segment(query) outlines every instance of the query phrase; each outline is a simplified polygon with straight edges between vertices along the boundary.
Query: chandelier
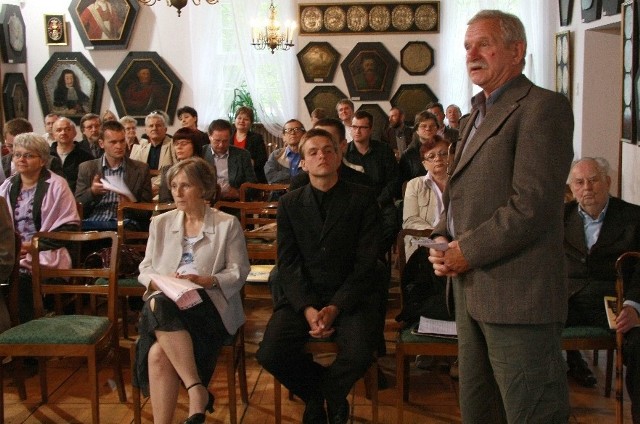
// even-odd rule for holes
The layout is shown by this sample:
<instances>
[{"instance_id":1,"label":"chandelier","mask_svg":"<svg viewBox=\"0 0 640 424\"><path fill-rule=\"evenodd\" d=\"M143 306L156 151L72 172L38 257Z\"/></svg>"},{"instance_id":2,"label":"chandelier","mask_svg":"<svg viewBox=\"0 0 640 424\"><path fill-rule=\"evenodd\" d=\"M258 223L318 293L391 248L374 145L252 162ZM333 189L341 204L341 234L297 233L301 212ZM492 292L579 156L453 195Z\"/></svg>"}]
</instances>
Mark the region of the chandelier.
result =
<instances>
[{"instance_id":1,"label":"chandelier","mask_svg":"<svg viewBox=\"0 0 640 424\"><path fill-rule=\"evenodd\" d=\"M167 6L171 7L172 6L176 8L179 17L180 17L182 8L185 7L189 0L166 0ZM138 0L138 2L144 5L148 6L152 6L159 0ZM220 0L204 0L209 4L216 4ZM192 0L195 5L200 5L201 0Z\"/></svg>"},{"instance_id":2,"label":"chandelier","mask_svg":"<svg viewBox=\"0 0 640 424\"><path fill-rule=\"evenodd\" d=\"M251 43L257 50L262 50L266 48L270 48L272 55L277 49L285 51L288 50L293 46L293 34L296 26L295 22L288 21L283 31L281 31L280 23L277 19L277 12L272 0L269 9L269 18L260 22L253 21L251 27L252 40Z\"/></svg>"}]
</instances>

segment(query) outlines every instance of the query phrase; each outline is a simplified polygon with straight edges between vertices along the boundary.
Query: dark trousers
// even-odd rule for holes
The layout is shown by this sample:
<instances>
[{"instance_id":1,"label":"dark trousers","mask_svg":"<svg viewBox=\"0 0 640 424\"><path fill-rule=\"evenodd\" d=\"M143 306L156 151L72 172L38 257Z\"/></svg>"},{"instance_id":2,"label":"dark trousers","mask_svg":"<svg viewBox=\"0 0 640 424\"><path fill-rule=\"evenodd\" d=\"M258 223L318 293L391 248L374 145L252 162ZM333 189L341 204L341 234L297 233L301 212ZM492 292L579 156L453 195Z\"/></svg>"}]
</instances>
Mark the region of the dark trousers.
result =
<instances>
[{"instance_id":1,"label":"dark trousers","mask_svg":"<svg viewBox=\"0 0 640 424\"><path fill-rule=\"evenodd\" d=\"M625 334L623 345L623 352L624 362L627 367L626 380L626 385L631 402L632 419L634 424L640 424L640 328L633 328Z\"/></svg>"},{"instance_id":2,"label":"dark trousers","mask_svg":"<svg viewBox=\"0 0 640 424\"><path fill-rule=\"evenodd\" d=\"M268 323L256 357L259 363L295 395L306 402L311 399L324 398L329 405L340 405L345 399L354 383L365 374L373 359L373 355L379 333L377 311L370 308L363 308L352 313L341 313L334 324L336 330L331 340L337 343L339 351L334 362L330 366L325 367L313 361L313 356L304 352L304 346L309 340L309 326L302 313L297 313L287 305L275 310Z\"/></svg>"}]
</instances>

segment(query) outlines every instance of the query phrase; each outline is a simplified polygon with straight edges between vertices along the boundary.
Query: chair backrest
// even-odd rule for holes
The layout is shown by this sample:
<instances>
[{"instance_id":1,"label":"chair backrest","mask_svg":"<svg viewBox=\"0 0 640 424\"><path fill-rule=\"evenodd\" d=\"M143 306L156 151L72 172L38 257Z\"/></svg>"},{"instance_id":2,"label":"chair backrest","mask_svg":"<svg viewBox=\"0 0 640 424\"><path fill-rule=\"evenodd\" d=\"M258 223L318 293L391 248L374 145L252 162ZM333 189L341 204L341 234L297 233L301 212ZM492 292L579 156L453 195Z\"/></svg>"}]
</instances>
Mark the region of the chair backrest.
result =
<instances>
[{"instance_id":1,"label":"chair backrest","mask_svg":"<svg viewBox=\"0 0 640 424\"><path fill-rule=\"evenodd\" d=\"M250 191L254 193L253 200L260 201L267 201L271 200L271 194L274 192L284 191L288 190L289 186L288 184L272 184L254 183L246 182L240 185L240 201L248 201L248 192Z\"/></svg>"},{"instance_id":2,"label":"chair backrest","mask_svg":"<svg viewBox=\"0 0 640 424\"><path fill-rule=\"evenodd\" d=\"M39 252L50 249L52 245L57 246L65 246L68 250L81 249L80 245L100 241L110 242L110 252L112 264L116 264L118 260L118 237L116 232L111 231L89 232L38 232L33 236L30 251L32 258L32 280L35 318L44 316L43 295L48 294L86 294L107 296L107 315L112 324L117 322L116 310L117 290L117 267L112 265L108 268L86 269L83 263L78 263L74 261L69 269L51 268L41 265ZM97 285L92 283L98 278L104 278L109 281L109 285Z\"/></svg>"},{"instance_id":3,"label":"chair backrest","mask_svg":"<svg viewBox=\"0 0 640 424\"><path fill-rule=\"evenodd\" d=\"M396 243L398 251L398 258L397 267L399 271L400 278L402 278L403 273L407 260L405 248L405 237L409 236L416 237L430 237L432 230L430 229L416 230L418 229L402 229L398 234Z\"/></svg>"},{"instance_id":4,"label":"chair backrest","mask_svg":"<svg viewBox=\"0 0 640 424\"><path fill-rule=\"evenodd\" d=\"M19 283L20 256L22 240L19 234L14 231L14 240L15 244L14 253L14 265L10 276L7 282L4 294L12 326L18 325L19 323L18 299Z\"/></svg>"},{"instance_id":5,"label":"chair backrest","mask_svg":"<svg viewBox=\"0 0 640 424\"><path fill-rule=\"evenodd\" d=\"M237 211L242 227L245 231L254 231L266 225L276 223L278 202L250 202L238 201L234 202L226 201L218 201L215 206L218 209L224 209L233 211Z\"/></svg>"},{"instance_id":6,"label":"chair backrest","mask_svg":"<svg viewBox=\"0 0 640 424\"><path fill-rule=\"evenodd\" d=\"M119 242L122 245L127 245L135 248L143 253L149 236L148 228L141 230L136 230L128 229L125 224L125 217L128 211L134 211L138 213L148 213L154 216L177 208L174 203L137 202L120 201L118 206L117 213L117 227Z\"/></svg>"}]
</instances>

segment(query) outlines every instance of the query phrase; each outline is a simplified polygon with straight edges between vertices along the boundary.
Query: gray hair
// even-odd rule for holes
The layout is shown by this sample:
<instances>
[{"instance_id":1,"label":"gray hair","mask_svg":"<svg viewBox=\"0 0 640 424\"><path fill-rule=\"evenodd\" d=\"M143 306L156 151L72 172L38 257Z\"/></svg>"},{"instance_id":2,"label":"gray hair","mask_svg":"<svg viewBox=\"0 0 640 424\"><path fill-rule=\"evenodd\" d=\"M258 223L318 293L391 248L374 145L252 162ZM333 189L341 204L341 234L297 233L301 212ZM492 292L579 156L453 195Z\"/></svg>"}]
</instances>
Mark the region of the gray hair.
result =
<instances>
[{"instance_id":1,"label":"gray hair","mask_svg":"<svg viewBox=\"0 0 640 424\"><path fill-rule=\"evenodd\" d=\"M517 42L523 42L524 48L522 64L523 68L525 64L526 50L527 46L526 33L523 25L521 21L517 16L498 10L481 10L468 21L468 25L472 24L485 19L498 21L501 31L501 40L507 45L511 45Z\"/></svg>"},{"instance_id":2,"label":"gray hair","mask_svg":"<svg viewBox=\"0 0 640 424\"><path fill-rule=\"evenodd\" d=\"M33 132L28 133L23 133L16 136L14 140L14 150L19 147L24 149L30 151L37 153L40 158L47 164L49 160L50 156L50 148L48 144L44 138L40 135Z\"/></svg>"},{"instance_id":3,"label":"gray hair","mask_svg":"<svg viewBox=\"0 0 640 424\"><path fill-rule=\"evenodd\" d=\"M168 171L166 176L167 184L170 186L173 180L180 171L184 172L189 182L199 187L202 192L202 198L208 201L212 200L216 194L217 184L217 175L213 166L206 161L198 157L192 157L180 161L173 165Z\"/></svg>"},{"instance_id":4,"label":"gray hair","mask_svg":"<svg viewBox=\"0 0 640 424\"><path fill-rule=\"evenodd\" d=\"M149 124L150 119L160 119L163 123L166 128L167 125L168 117L164 112L160 111L155 111L148 114L145 118L145 126Z\"/></svg>"},{"instance_id":5,"label":"gray hair","mask_svg":"<svg viewBox=\"0 0 640 424\"><path fill-rule=\"evenodd\" d=\"M131 116L127 115L126 115L121 118L120 119L119 121L123 126L127 124L136 124L137 126L137 120Z\"/></svg>"},{"instance_id":6,"label":"gray hair","mask_svg":"<svg viewBox=\"0 0 640 424\"><path fill-rule=\"evenodd\" d=\"M59 117L54 123L54 124L61 121L66 122L72 126L72 128L77 129L75 123L70 119L66 117Z\"/></svg>"},{"instance_id":7,"label":"gray hair","mask_svg":"<svg viewBox=\"0 0 640 424\"><path fill-rule=\"evenodd\" d=\"M576 160L572 162L568 179L567 183L571 183L573 179L572 172L575 167L580 163L585 162L591 162L595 164L598 172L601 176L606 178L610 172L610 164L605 158L601 157L583 157L583 158Z\"/></svg>"}]
</instances>

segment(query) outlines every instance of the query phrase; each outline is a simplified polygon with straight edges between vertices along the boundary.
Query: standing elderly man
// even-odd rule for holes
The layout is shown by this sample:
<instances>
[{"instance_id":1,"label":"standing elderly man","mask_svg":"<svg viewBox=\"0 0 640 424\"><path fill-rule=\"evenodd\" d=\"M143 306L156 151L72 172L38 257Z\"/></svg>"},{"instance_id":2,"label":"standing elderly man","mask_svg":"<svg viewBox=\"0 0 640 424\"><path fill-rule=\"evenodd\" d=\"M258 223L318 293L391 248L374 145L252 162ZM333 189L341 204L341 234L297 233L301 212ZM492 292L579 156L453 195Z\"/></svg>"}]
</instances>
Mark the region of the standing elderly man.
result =
<instances>
[{"instance_id":1,"label":"standing elderly man","mask_svg":"<svg viewBox=\"0 0 640 424\"><path fill-rule=\"evenodd\" d=\"M522 74L526 49L526 37L523 25L517 17L497 10L483 10L469 20L464 42L467 69L472 82L483 90L472 98L472 113L461 125L461 137L444 197L445 212L433 233L437 241L449 243L445 251L430 249L430 259L437 275L451 276L454 291L459 342L460 398L462 420L466 423L567 423L569 416L569 408L566 369L561 350L561 333L567 314L566 270L562 254L563 194L572 156L573 117L569 102L562 95L537 87Z\"/></svg>"},{"instance_id":2,"label":"standing elderly man","mask_svg":"<svg viewBox=\"0 0 640 424\"><path fill-rule=\"evenodd\" d=\"M587 158L576 161L572 167L569 179L569 185L575 199L565 205L564 248L568 271L568 283L569 295L567 327L582 325L608 327L603 301L603 296L615 296L615 262L622 253L629 251L640 251L640 207L609 195L611 181L608 163L604 158ZM625 301L623 309L618 318L619 323L628 321L630 325L619 328L625 335L625 359L627 363L627 385L631 398L634 423L640 423L640 406L638 389L640 382L639 354L640 344L640 329L633 327L640 322L638 315L640 311L640 281L633 279L630 285L625 285ZM597 381L578 351L567 351L567 359L570 375L586 388L595 385Z\"/></svg>"}]
</instances>

